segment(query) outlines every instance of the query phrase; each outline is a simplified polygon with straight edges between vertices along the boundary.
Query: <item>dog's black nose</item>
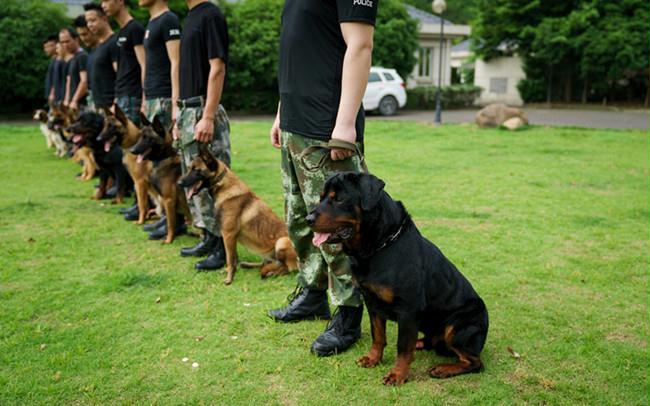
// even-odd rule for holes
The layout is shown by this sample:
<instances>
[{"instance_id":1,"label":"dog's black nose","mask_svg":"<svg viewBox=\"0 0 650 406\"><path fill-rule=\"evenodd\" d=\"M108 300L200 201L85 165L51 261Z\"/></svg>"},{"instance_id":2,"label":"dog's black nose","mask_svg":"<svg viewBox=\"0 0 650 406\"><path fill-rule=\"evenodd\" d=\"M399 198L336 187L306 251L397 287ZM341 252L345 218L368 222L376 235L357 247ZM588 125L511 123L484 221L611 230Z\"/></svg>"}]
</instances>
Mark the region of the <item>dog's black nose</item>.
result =
<instances>
[{"instance_id":1,"label":"dog's black nose","mask_svg":"<svg viewBox=\"0 0 650 406\"><path fill-rule=\"evenodd\" d=\"M316 216L312 213L311 213L305 217L305 220L308 226L313 226L315 222L316 218Z\"/></svg>"}]
</instances>

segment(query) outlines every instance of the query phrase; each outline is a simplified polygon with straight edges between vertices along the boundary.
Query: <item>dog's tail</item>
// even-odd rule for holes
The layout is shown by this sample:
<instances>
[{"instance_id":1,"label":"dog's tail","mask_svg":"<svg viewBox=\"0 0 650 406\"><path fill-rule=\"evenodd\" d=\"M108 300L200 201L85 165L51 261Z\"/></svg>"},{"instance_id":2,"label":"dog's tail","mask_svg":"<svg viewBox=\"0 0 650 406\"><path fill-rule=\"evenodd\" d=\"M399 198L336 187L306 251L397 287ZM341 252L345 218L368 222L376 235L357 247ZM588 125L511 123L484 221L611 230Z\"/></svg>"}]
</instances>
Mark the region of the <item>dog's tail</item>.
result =
<instances>
[{"instance_id":1,"label":"dog's tail","mask_svg":"<svg viewBox=\"0 0 650 406\"><path fill-rule=\"evenodd\" d=\"M257 269L262 267L264 263L262 262L252 263L254 262L242 262L238 265L242 268L245 269Z\"/></svg>"}]
</instances>

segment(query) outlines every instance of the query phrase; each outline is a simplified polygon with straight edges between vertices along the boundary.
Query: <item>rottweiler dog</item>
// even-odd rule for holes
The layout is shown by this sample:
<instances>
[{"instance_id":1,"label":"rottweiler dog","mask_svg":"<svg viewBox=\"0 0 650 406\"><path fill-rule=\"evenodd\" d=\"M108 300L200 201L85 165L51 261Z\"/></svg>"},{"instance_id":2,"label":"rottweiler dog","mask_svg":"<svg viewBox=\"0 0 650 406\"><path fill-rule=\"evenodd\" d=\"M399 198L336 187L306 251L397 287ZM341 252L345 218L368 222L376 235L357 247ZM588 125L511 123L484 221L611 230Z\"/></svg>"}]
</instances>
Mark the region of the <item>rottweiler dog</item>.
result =
<instances>
[{"instance_id":1,"label":"rottweiler dog","mask_svg":"<svg viewBox=\"0 0 650 406\"><path fill-rule=\"evenodd\" d=\"M137 143L131 147L129 152L136 157L136 162L140 164L146 163L153 166L148 180L150 192L154 200L159 201L166 214L167 234L164 243L171 243L175 235L183 230L183 223L177 225L177 221L182 221L191 217L185 196L177 182L182 174L180 157L172 145L171 134L168 133L160 122L157 115L150 123L145 115L141 114L141 135Z\"/></svg>"},{"instance_id":2,"label":"rottweiler dog","mask_svg":"<svg viewBox=\"0 0 650 406\"><path fill-rule=\"evenodd\" d=\"M106 108L103 111L105 117L103 129L99 135L98 140L103 143L105 151L109 151L114 145L118 145L122 149L123 155L123 162L134 184L138 209L138 219L134 222L137 224L144 224L148 211L148 206L149 200L148 196L150 189L149 179L152 171L152 164L148 161L138 161L136 156L128 150L137 143L142 133L136 124L129 120L119 106L114 105L115 113Z\"/></svg>"},{"instance_id":3,"label":"rottweiler dog","mask_svg":"<svg viewBox=\"0 0 650 406\"><path fill-rule=\"evenodd\" d=\"M109 186L110 180L112 177L117 188L117 193L113 203L122 203L124 195L132 188L132 182L122 162L122 151L119 146L113 145L107 152L104 147L104 143L97 139L103 128L104 122L104 118L99 114L91 112L86 112L78 116L80 117L65 130L72 134L71 138L76 148L80 148L87 145L92 151L96 162L99 168L99 186L92 198L98 200L106 197L106 193Z\"/></svg>"},{"instance_id":4,"label":"rottweiler dog","mask_svg":"<svg viewBox=\"0 0 650 406\"><path fill-rule=\"evenodd\" d=\"M186 175L179 181L179 185L187 189L187 201L206 187L214 199L215 211L219 216L221 231L226 252L227 274L224 284L228 285L232 283L238 263L236 246L238 241L250 250L263 256L263 261L259 263L241 263L242 268L260 268L261 278L282 275L298 268L296 252L289 238L286 225L264 202L249 189L247 185L222 162L214 157L202 143L199 155L188 166Z\"/></svg>"},{"instance_id":5,"label":"rottweiler dog","mask_svg":"<svg viewBox=\"0 0 650 406\"><path fill-rule=\"evenodd\" d=\"M368 368L375 366L381 361L386 343L386 319L398 322L397 360L394 367L383 379L384 384L399 385L407 380L415 349L433 349L440 355L458 357L457 363L435 365L428 370L432 378L446 378L461 374L481 371L483 367L480 357L488 333L488 314L485 304L468 281L435 245L422 236L401 202L393 200L384 190L384 182L372 175L347 172L333 175L325 183L320 202L305 219L314 232L313 242L317 247L324 243L342 243L343 249L352 259L353 278L363 295L370 318L373 343L369 352L357 361L360 366ZM423 338L418 340L418 332L423 332Z\"/></svg>"}]
</instances>

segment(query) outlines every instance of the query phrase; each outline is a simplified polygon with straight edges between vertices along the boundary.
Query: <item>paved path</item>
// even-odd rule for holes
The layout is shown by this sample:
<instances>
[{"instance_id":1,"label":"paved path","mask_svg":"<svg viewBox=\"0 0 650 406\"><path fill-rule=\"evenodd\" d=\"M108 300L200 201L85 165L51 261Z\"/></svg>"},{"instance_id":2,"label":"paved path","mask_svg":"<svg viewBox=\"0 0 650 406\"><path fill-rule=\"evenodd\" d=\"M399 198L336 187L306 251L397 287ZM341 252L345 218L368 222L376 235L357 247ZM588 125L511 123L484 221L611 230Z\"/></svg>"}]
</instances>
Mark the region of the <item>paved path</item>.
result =
<instances>
[{"instance_id":1,"label":"paved path","mask_svg":"<svg viewBox=\"0 0 650 406\"><path fill-rule=\"evenodd\" d=\"M549 109L533 108L524 108L529 118L531 124L537 125L560 126L570 126L592 128L615 129L634 129L649 130L650 115L648 110L625 110L621 111L609 110ZM383 117L375 115L368 116L369 120L380 119L433 122L435 113L431 111L401 111L398 115L391 117ZM478 109L470 110L457 110L443 111L442 116L443 123L473 123L475 115Z\"/></svg>"},{"instance_id":2,"label":"paved path","mask_svg":"<svg viewBox=\"0 0 650 406\"><path fill-rule=\"evenodd\" d=\"M590 128L617 129L639 129L649 131L650 114L648 110L592 110L524 108L528 115L531 124L537 125L560 126L570 126ZM432 122L434 118L434 111L400 111L397 116L385 117L374 115L368 115L368 120L396 120L409 121ZM457 110L443 111L442 118L443 123L473 123L477 109ZM245 115L233 114L230 119L234 121L273 121L274 115ZM36 125L33 121L27 119L11 120L4 120L0 118L0 124L25 125Z\"/></svg>"}]
</instances>

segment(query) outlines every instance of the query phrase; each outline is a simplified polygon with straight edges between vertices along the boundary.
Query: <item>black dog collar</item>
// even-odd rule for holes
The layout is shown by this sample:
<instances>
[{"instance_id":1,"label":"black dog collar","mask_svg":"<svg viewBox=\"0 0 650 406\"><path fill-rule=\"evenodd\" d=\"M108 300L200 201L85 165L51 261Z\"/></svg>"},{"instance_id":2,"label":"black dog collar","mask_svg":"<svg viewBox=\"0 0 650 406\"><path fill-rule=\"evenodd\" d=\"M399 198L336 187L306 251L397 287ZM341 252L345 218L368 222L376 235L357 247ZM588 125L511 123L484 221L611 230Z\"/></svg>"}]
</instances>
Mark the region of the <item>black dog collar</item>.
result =
<instances>
[{"instance_id":1,"label":"black dog collar","mask_svg":"<svg viewBox=\"0 0 650 406\"><path fill-rule=\"evenodd\" d=\"M378 252L390 245L400 237L407 227L408 223L409 223L410 217L406 215L400 225L397 231L389 236L380 246L367 255L364 255L364 257L368 258L374 255Z\"/></svg>"}]
</instances>

